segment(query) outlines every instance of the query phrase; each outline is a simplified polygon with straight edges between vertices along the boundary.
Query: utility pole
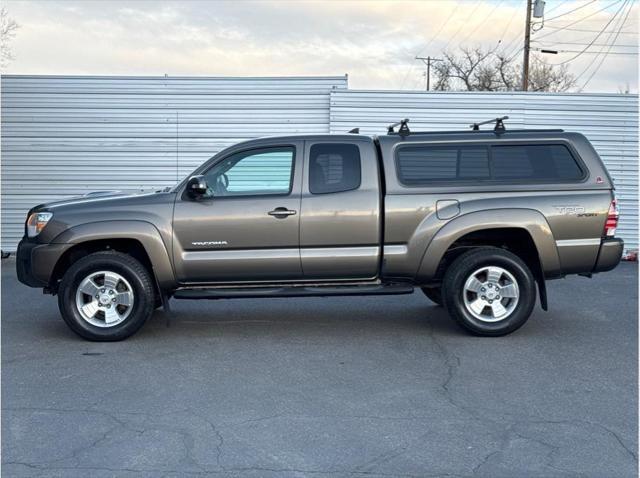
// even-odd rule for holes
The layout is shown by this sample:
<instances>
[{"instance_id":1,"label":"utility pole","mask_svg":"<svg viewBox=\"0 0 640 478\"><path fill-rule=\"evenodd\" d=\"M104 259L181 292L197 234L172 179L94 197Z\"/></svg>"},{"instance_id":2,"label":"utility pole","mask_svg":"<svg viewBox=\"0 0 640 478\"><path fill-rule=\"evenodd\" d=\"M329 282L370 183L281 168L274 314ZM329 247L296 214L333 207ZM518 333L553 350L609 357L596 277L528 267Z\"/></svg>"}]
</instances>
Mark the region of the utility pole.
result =
<instances>
[{"instance_id":1,"label":"utility pole","mask_svg":"<svg viewBox=\"0 0 640 478\"><path fill-rule=\"evenodd\" d=\"M532 0L527 0L527 6L525 27L524 42L523 74L522 81L522 91L528 91L529 75L529 67L530 45L531 21L532 4Z\"/></svg>"},{"instance_id":2,"label":"utility pole","mask_svg":"<svg viewBox=\"0 0 640 478\"><path fill-rule=\"evenodd\" d=\"M416 60L420 60L427 65L426 82L426 91L430 91L430 73L431 63L433 62L440 61L444 61L441 59L433 58L429 56L427 57L422 57L416 56L415 58Z\"/></svg>"},{"instance_id":3,"label":"utility pole","mask_svg":"<svg viewBox=\"0 0 640 478\"><path fill-rule=\"evenodd\" d=\"M523 72L522 83L522 90L527 92L529 85L529 68L530 46L530 40L532 29L531 17L533 12L533 18L538 19L544 17L545 0L527 0L527 6L525 27L524 44ZM543 24L543 23L539 23L540 27L534 31L539 31ZM555 52L550 50L542 52L546 53L553 53Z\"/></svg>"}]
</instances>

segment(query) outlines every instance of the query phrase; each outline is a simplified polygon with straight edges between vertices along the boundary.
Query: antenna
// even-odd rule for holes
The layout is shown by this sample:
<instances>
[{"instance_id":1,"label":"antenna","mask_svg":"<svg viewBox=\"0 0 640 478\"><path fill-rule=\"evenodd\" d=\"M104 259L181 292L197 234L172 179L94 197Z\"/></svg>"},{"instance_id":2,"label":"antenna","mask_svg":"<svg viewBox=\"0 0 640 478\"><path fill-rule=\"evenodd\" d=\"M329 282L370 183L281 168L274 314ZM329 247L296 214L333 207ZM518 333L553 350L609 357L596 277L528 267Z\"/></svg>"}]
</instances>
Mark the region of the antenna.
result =
<instances>
[{"instance_id":1,"label":"antenna","mask_svg":"<svg viewBox=\"0 0 640 478\"><path fill-rule=\"evenodd\" d=\"M348 133L353 134L359 134L360 130L361 129L357 127L355 128L354 128L348 131Z\"/></svg>"}]
</instances>

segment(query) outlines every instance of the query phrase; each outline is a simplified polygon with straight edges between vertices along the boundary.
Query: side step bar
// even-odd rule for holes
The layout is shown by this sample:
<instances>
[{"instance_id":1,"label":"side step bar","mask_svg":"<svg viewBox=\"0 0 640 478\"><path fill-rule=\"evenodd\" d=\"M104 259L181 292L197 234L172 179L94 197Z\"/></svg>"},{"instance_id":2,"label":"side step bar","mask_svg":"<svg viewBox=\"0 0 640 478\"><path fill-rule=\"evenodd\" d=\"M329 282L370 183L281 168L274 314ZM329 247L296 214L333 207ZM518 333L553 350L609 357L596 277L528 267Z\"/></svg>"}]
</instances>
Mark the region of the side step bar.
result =
<instances>
[{"instance_id":1,"label":"side step bar","mask_svg":"<svg viewBox=\"0 0 640 478\"><path fill-rule=\"evenodd\" d=\"M172 297L176 299L220 299L243 298L263 298L272 297L276 298L291 297L312 297L337 296L382 295L411 294L414 289L412 285L406 284L389 284L384 285L330 286L296 286L253 288L187 288L177 290Z\"/></svg>"}]
</instances>

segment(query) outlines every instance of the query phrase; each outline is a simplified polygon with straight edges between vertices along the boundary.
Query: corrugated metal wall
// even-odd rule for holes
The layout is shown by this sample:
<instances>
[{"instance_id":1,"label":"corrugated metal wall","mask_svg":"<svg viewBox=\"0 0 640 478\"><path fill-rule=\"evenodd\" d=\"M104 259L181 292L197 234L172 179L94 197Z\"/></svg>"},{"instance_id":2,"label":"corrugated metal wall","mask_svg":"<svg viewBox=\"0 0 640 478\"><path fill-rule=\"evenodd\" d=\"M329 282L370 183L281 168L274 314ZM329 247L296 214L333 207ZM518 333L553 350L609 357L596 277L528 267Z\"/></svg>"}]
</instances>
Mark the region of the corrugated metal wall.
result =
<instances>
[{"instance_id":1,"label":"corrugated metal wall","mask_svg":"<svg viewBox=\"0 0 640 478\"><path fill-rule=\"evenodd\" d=\"M292 133L343 132L358 126L362 132L384 134L386 125L410 117L412 128L436 130L467 128L469 123L509 114L508 128L558 127L586 134L603 158L615 180L623 216L619 231L630 249L638 249L638 95L514 93L451 93L347 90L347 77L256 78L2 76L2 250L13 251L22 232L26 211L36 203L97 190L137 190L163 187L174 184L205 160L226 146L252 137Z\"/></svg>"},{"instance_id":2,"label":"corrugated metal wall","mask_svg":"<svg viewBox=\"0 0 640 478\"><path fill-rule=\"evenodd\" d=\"M175 183L208 158L228 145L253 137L293 133L329 132L329 91L347 88L347 77L253 78L134 77L2 76L2 250L13 251L22 233L26 212L32 206L42 202L98 190L137 190L164 187Z\"/></svg>"},{"instance_id":3,"label":"corrugated metal wall","mask_svg":"<svg viewBox=\"0 0 640 478\"><path fill-rule=\"evenodd\" d=\"M614 179L622 215L618 235L624 239L628 250L638 250L638 95L591 94L501 93L366 91L345 90L333 92L331 96L331 132L344 132L359 126L362 133L381 134L386 131L385 126L405 118L410 118L410 128L418 130L440 130L468 128L470 123L508 114L507 128L560 128L585 134L596 148Z\"/></svg>"}]
</instances>

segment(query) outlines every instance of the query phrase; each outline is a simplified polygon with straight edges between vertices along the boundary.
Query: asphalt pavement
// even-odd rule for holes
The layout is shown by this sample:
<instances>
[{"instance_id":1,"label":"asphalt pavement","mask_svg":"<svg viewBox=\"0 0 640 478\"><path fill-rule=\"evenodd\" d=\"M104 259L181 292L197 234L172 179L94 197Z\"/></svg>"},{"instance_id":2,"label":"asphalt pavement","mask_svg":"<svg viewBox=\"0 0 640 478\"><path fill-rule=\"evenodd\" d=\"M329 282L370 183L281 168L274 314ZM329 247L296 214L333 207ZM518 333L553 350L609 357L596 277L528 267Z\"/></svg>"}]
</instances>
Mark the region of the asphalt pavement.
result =
<instances>
[{"instance_id":1,"label":"asphalt pavement","mask_svg":"<svg viewBox=\"0 0 640 478\"><path fill-rule=\"evenodd\" d=\"M16 282L13 259L2 260L2 476L13 477L329 477L634 477L638 469L638 337L637 264L625 263L612 272L589 279L573 277L548 283L550 312L537 308L527 325L515 333L498 339L468 336L420 292L407 296L205 301L172 301L173 312L169 327L165 313L158 311L136 336L120 343L91 343L74 336L59 316L56 299Z\"/></svg>"}]
</instances>

